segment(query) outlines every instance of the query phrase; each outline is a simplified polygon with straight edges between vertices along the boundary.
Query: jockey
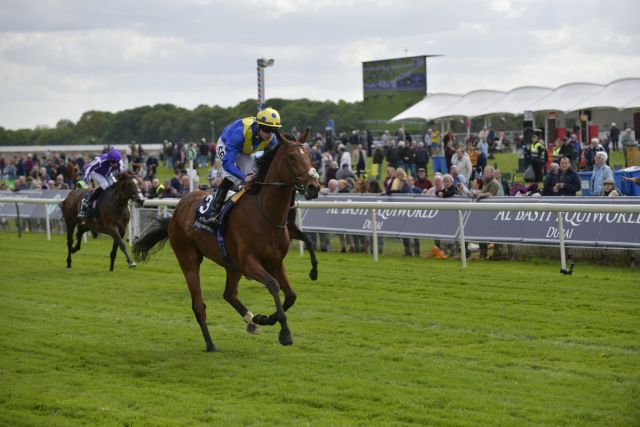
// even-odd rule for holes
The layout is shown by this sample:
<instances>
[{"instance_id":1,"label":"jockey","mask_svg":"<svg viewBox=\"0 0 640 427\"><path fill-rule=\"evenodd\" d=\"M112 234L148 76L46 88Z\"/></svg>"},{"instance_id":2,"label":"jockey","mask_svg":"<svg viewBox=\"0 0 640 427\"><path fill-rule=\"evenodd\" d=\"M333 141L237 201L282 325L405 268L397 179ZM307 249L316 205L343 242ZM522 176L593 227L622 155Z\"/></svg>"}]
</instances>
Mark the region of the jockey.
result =
<instances>
[{"instance_id":1,"label":"jockey","mask_svg":"<svg viewBox=\"0 0 640 427\"><path fill-rule=\"evenodd\" d=\"M90 218L93 214L93 203L102 192L116 182L113 172L122 173L125 171L123 162L119 151L115 149L111 149L110 151L97 157L91 162L86 165L84 171L84 182L91 180L100 185L92 193L86 203L84 199L77 219L83 221Z\"/></svg>"},{"instance_id":2,"label":"jockey","mask_svg":"<svg viewBox=\"0 0 640 427\"><path fill-rule=\"evenodd\" d=\"M207 224L215 225L219 227L221 223L220 213L228 190L239 185L251 182L255 160L251 155L257 152L275 147L278 142L274 134L275 129L282 127L279 112L272 108L267 108L258 112L256 117L249 117L237 120L225 127L216 145L216 150L222 163L223 173L224 178L217 190L214 202L214 211L212 216L206 220Z\"/></svg>"}]
</instances>

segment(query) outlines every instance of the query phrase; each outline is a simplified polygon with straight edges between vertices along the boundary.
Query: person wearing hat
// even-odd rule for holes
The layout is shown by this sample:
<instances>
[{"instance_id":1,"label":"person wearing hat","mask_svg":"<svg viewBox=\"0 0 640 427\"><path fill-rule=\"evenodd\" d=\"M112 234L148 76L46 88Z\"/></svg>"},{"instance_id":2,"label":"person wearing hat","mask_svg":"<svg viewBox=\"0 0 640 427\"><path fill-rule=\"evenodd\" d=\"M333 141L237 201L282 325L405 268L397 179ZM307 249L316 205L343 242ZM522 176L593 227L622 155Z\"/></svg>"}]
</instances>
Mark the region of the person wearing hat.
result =
<instances>
[{"instance_id":1,"label":"person wearing hat","mask_svg":"<svg viewBox=\"0 0 640 427\"><path fill-rule=\"evenodd\" d=\"M417 171L417 176L415 180L414 181L414 187L421 189L421 192L428 190L433 187L433 185L431 181L427 178L426 173L426 169L424 168L419 168Z\"/></svg>"},{"instance_id":2,"label":"person wearing hat","mask_svg":"<svg viewBox=\"0 0 640 427\"><path fill-rule=\"evenodd\" d=\"M603 191L600 195L607 197L620 197L622 194L620 190L615 187L615 180L612 178L608 178L604 180L603 187Z\"/></svg>"},{"instance_id":3,"label":"person wearing hat","mask_svg":"<svg viewBox=\"0 0 640 427\"><path fill-rule=\"evenodd\" d=\"M269 149L275 148L279 142L274 134L275 130L282 127L279 112L269 107L258 112L256 117L248 117L236 120L224 128L216 144L217 155L221 160L223 171L223 179L215 194L213 214L203 222L219 227L221 223L221 217L220 213L228 191L232 188L251 182L255 160L252 154Z\"/></svg>"}]
</instances>

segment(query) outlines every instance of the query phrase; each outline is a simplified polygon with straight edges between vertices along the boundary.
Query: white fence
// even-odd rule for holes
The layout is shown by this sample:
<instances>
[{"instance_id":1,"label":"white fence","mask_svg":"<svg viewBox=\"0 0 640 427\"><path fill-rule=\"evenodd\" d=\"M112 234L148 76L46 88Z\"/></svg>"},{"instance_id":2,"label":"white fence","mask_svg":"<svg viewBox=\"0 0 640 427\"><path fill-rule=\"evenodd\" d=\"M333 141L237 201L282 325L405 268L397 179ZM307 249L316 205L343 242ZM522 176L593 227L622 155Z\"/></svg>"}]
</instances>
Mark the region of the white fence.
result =
<instances>
[{"instance_id":1,"label":"white fence","mask_svg":"<svg viewBox=\"0 0 640 427\"><path fill-rule=\"evenodd\" d=\"M463 211L523 211L555 212L557 216L559 245L561 254L561 268L566 272L566 255L564 237L564 225L561 213L566 212L601 213L640 213L640 203L619 204L615 205L605 204L575 204L553 203L519 203L499 202L487 204L450 201L446 203L435 203L424 200L420 202L383 202L333 201L296 201L295 207L306 209L327 209L338 208L367 209L371 211L373 253L374 261L378 261L377 232L376 223L377 219L376 210L381 209L438 210L457 211L459 223L459 239L461 248L465 247ZM61 201L57 199L46 199L10 197L8 198L0 198L0 203L59 205ZM140 235L140 217L138 208L133 207L128 231L130 244L134 237ZM151 199L145 201L144 207L157 207L162 208L175 207L180 199ZM48 239L50 240L50 224L47 210L46 226ZM461 250L461 261L464 268L467 264L465 251Z\"/></svg>"}]
</instances>

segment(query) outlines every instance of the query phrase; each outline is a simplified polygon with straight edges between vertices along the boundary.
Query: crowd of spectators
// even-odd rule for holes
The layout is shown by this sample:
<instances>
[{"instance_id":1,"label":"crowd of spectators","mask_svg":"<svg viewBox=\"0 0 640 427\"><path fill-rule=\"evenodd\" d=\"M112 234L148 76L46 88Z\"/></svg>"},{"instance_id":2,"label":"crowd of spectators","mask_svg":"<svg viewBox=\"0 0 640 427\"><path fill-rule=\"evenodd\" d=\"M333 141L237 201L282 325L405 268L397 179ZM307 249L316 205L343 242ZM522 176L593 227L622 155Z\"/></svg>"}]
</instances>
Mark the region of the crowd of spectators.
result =
<instances>
[{"instance_id":1,"label":"crowd of spectators","mask_svg":"<svg viewBox=\"0 0 640 427\"><path fill-rule=\"evenodd\" d=\"M469 197L477 199L499 196L574 196L582 189L577 170L583 157L584 167L593 171L590 186L591 195L619 196L608 161L607 146L617 150L618 138L624 147L630 143L623 139L627 132L617 135L613 127L605 145L595 138L585 147L581 146L574 133L563 140L557 140L552 152L554 162L547 162L546 150L536 150L537 138L526 148L538 161L529 163L541 169L523 182L508 179L500 170L487 164L495 152L511 145L522 146L522 137L509 142L503 134L487 129L458 142L450 131L441 136L430 130L423 136L412 135L401 128L395 133L386 130L378 140L367 130L355 130L348 134L318 133L307 143L313 165L318 170L323 188L320 194L349 193L366 193L379 195L412 194L428 197ZM131 144L124 166L140 177L142 194L147 198L178 198L195 188L216 188L222 180L223 171L214 145L204 140L198 143L164 142L161 153L146 153L141 145ZM11 158L0 156L0 189L18 191L29 189L72 189L87 183L82 183L83 167L95 156L78 154L46 153L40 157L36 154ZM371 252L372 246L368 239L360 236L339 235L341 252ZM419 239L403 239L404 255L417 256L421 255ZM447 169L429 176L430 162L437 156L443 157ZM330 250L330 236L312 234L312 241L321 250ZM156 176L159 163L173 170L173 177L162 181ZM207 182L200 186L198 168L206 170ZM486 257L486 247L480 246L481 257ZM383 251L383 239L378 246ZM386 162L386 175L382 170Z\"/></svg>"}]
</instances>

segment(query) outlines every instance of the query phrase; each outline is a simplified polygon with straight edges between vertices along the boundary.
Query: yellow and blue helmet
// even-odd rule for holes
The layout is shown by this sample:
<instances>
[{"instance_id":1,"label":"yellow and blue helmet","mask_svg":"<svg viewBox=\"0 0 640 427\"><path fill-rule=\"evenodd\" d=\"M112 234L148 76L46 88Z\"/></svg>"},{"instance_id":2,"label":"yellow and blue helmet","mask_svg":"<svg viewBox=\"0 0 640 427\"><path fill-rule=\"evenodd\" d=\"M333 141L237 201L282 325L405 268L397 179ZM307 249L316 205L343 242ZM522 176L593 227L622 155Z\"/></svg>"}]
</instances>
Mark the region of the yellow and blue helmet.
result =
<instances>
[{"instance_id":1,"label":"yellow and blue helmet","mask_svg":"<svg viewBox=\"0 0 640 427\"><path fill-rule=\"evenodd\" d=\"M259 111L256 116L256 120L259 125L271 127L278 128L282 127L281 122L280 115L277 110L270 107L268 107L263 110Z\"/></svg>"}]
</instances>

